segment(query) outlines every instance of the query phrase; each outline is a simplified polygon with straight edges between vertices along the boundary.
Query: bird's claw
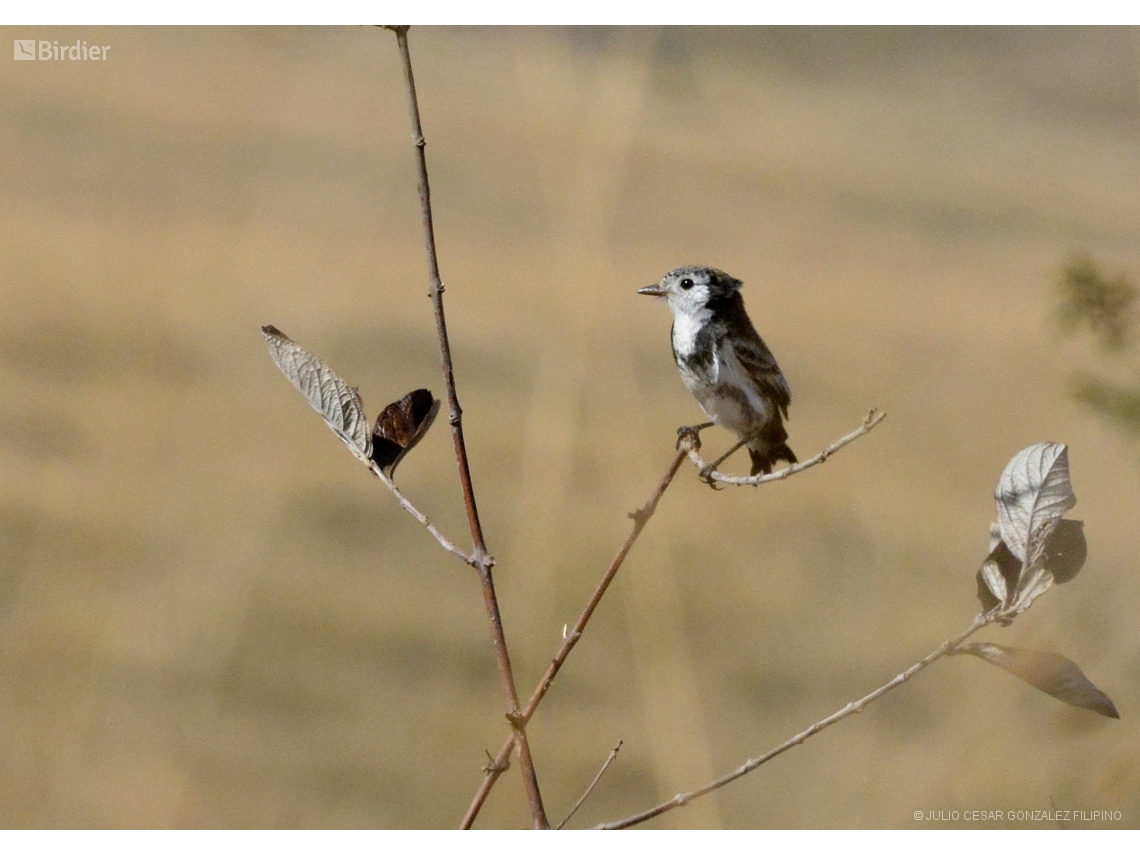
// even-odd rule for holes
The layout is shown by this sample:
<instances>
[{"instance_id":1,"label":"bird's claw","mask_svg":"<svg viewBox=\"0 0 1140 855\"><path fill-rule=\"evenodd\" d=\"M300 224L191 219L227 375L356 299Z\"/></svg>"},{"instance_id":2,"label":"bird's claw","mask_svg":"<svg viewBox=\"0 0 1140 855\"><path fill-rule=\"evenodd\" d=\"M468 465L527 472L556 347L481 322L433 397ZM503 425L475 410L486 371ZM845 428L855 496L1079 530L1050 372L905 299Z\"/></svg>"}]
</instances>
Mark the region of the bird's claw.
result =
<instances>
[{"instance_id":1,"label":"bird's claw","mask_svg":"<svg viewBox=\"0 0 1140 855\"><path fill-rule=\"evenodd\" d=\"M701 447L700 432L706 425L700 425L698 426L680 426L677 430L677 448L680 449L684 445L694 451L699 452Z\"/></svg>"},{"instance_id":2,"label":"bird's claw","mask_svg":"<svg viewBox=\"0 0 1140 855\"><path fill-rule=\"evenodd\" d=\"M699 473L699 479L715 490L719 490L723 488L714 477L717 471L714 466L709 465L702 468Z\"/></svg>"},{"instance_id":3,"label":"bird's claw","mask_svg":"<svg viewBox=\"0 0 1140 855\"><path fill-rule=\"evenodd\" d=\"M678 434L676 448L688 450L699 451L700 447L700 442L699 435L690 428L684 427L678 430Z\"/></svg>"}]
</instances>

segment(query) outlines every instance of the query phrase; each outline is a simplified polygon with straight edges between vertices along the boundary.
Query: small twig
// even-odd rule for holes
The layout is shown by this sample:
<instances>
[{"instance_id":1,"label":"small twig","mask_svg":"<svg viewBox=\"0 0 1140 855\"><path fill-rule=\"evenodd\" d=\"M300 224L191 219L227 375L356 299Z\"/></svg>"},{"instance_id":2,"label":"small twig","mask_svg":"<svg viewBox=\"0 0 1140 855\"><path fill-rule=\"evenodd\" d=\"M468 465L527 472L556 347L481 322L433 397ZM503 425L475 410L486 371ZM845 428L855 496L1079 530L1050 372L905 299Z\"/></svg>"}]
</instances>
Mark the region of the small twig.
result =
<instances>
[{"instance_id":1,"label":"small twig","mask_svg":"<svg viewBox=\"0 0 1140 855\"><path fill-rule=\"evenodd\" d=\"M760 757L749 760L735 770L698 789L675 796L668 801L642 812L618 821L596 827L607 830L628 828L687 804L692 800L714 791L741 777L832 725L862 710L868 705L904 683L916 674L955 649L974 633L997 620L999 614L995 610L978 615L968 629L939 646L936 650L874 691L855 702L850 703L835 713L815 723L805 730Z\"/></svg>"},{"instance_id":2,"label":"small twig","mask_svg":"<svg viewBox=\"0 0 1140 855\"><path fill-rule=\"evenodd\" d=\"M406 498L395 484L381 469L374 461L369 461L369 468L388 488L394 495L401 506L427 529L436 539L443 548L457 557L465 563L473 567L477 567L478 563L475 556L464 552L439 531L426 515L421 512Z\"/></svg>"},{"instance_id":3,"label":"small twig","mask_svg":"<svg viewBox=\"0 0 1140 855\"><path fill-rule=\"evenodd\" d=\"M572 629L563 635L563 642L522 712L523 721L529 722L566 659L579 640L592 615L645 526L653 515L660 500L685 459L685 451L679 449L645 506L629 515L634 524L630 534L610 564ZM461 829L471 828L489 794L502 772L503 764L508 760L514 745L513 733L503 745L493 764L484 769L485 776L462 821Z\"/></svg>"},{"instance_id":4,"label":"small twig","mask_svg":"<svg viewBox=\"0 0 1140 855\"><path fill-rule=\"evenodd\" d=\"M773 473L748 477L726 475L712 470L699 454L699 442L695 442L692 433L682 433L679 440L679 447L685 450L690 460L704 475L709 481L735 485L756 485L784 479L824 462L837 451L870 431L886 417L886 413L871 410L861 426L856 430L840 439L812 458L792 465Z\"/></svg>"},{"instance_id":5,"label":"small twig","mask_svg":"<svg viewBox=\"0 0 1140 855\"><path fill-rule=\"evenodd\" d=\"M491 571L494 561L486 547L475 497L462 427L462 410L458 401L443 302L444 287L441 279L435 243L426 158L426 143L421 123L407 36L408 26L393 26L403 64L419 178L419 190L430 286L429 295L434 308L442 367L447 390L449 415L461 485L474 547L473 564L479 572L501 679L507 703L507 718L519 749L523 781L536 828L549 828L525 730L525 719L520 713L516 688Z\"/></svg>"},{"instance_id":6,"label":"small twig","mask_svg":"<svg viewBox=\"0 0 1140 855\"><path fill-rule=\"evenodd\" d=\"M565 818L555 829L560 831L574 815L585 801L588 797L617 755L625 740L620 740L617 744L611 751L597 774Z\"/></svg>"}]
</instances>

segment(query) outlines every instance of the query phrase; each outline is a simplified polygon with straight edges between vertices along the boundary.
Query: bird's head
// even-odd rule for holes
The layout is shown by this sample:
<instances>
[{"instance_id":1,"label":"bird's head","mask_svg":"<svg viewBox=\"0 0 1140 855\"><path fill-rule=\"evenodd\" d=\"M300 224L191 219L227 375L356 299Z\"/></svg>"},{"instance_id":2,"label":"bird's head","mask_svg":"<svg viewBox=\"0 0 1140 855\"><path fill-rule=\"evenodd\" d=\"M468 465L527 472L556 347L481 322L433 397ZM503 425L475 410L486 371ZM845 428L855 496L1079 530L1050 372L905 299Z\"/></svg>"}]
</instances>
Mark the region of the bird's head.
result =
<instances>
[{"instance_id":1,"label":"bird's head","mask_svg":"<svg viewBox=\"0 0 1140 855\"><path fill-rule=\"evenodd\" d=\"M639 289L640 294L665 298L675 315L696 315L713 304L732 298L742 286L742 282L718 269L701 266L688 266L673 270L666 274L659 283Z\"/></svg>"}]
</instances>

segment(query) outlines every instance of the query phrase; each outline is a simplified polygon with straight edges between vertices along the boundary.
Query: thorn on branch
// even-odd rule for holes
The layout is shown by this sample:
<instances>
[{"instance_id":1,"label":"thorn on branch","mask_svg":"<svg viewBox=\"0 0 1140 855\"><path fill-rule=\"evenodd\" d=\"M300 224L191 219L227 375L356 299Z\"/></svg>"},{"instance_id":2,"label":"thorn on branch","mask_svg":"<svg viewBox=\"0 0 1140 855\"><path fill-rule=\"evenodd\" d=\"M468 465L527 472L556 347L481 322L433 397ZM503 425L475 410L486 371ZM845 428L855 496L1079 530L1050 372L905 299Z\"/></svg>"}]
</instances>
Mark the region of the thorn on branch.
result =
<instances>
[{"instance_id":1,"label":"thorn on branch","mask_svg":"<svg viewBox=\"0 0 1140 855\"><path fill-rule=\"evenodd\" d=\"M488 758L488 763L482 767L481 771L487 774L501 774L510 768L510 762L509 758L499 763L485 748L485 753Z\"/></svg>"}]
</instances>

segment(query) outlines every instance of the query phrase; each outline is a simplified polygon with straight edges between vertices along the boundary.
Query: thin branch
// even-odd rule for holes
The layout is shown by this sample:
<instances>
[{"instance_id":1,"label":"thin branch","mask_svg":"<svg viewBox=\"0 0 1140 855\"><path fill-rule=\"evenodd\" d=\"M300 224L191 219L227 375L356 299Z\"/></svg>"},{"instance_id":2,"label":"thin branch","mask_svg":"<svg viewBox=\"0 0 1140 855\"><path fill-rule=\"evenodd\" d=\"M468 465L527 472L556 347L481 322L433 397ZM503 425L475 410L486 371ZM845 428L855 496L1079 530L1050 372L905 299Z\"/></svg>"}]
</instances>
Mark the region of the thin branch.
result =
<instances>
[{"instance_id":1,"label":"thin branch","mask_svg":"<svg viewBox=\"0 0 1140 855\"><path fill-rule=\"evenodd\" d=\"M685 459L686 451L678 449L667 470L644 507L629 514L634 523L632 531L610 564L573 627L564 637L562 644L522 712L523 722L529 722L569 654L580 639L587 624L627 556L654 512L661 498ZM506 770L515 739L513 733L507 740L494 760L484 768L485 776L461 823L462 830L471 828L490 792L501 774Z\"/></svg>"},{"instance_id":2,"label":"thin branch","mask_svg":"<svg viewBox=\"0 0 1140 855\"><path fill-rule=\"evenodd\" d=\"M619 740L616 746L612 749L603 765L583 794L578 800L565 818L556 828L556 830L561 830L575 814L588 797L608 768L614 760L623 744L624 740Z\"/></svg>"},{"instance_id":3,"label":"thin branch","mask_svg":"<svg viewBox=\"0 0 1140 855\"><path fill-rule=\"evenodd\" d=\"M407 36L408 26L389 27L395 33L403 65L419 178L419 188L430 288L438 335L442 370L446 384L451 426L460 480L474 547L472 558L479 572L501 679L507 703L507 718L519 749L524 785L536 828L549 828L525 731L525 719L520 713L519 704L491 570L494 562L486 547L474 493L462 427L462 410L458 401L443 302L444 287L441 279L435 245L424 137L420 117Z\"/></svg>"},{"instance_id":4,"label":"thin branch","mask_svg":"<svg viewBox=\"0 0 1140 855\"><path fill-rule=\"evenodd\" d=\"M368 461L369 468L388 488L394 495L401 506L427 529L436 539L443 548L457 557L465 563L473 567L478 567L478 562L474 556L464 552L439 531L430 521L428 517L421 512L406 498L395 484L381 469L374 461Z\"/></svg>"},{"instance_id":5,"label":"thin branch","mask_svg":"<svg viewBox=\"0 0 1140 855\"><path fill-rule=\"evenodd\" d=\"M936 650L874 691L813 725L760 757L749 760L735 770L698 789L675 796L670 800L640 813L615 822L596 827L607 830L629 828L674 809L684 806L693 800L716 790L741 777L832 725L862 710L868 705L904 683L916 674L955 649L974 633L995 621L999 615L995 610L978 615L968 629L939 646Z\"/></svg>"},{"instance_id":6,"label":"thin branch","mask_svg":"<svg viewBox=\"0 0 1140 855\"><path fill-rule=\"evenodd\" d=\"M708 472L707 479L710 483L716 482L734 485L748 485L755 486L773 481L782 480L824 462L837 451L855 440L868 433L886 417L886 413L871 410L861 426L856 430L840 439L812 458L792 465L773 473L748 477L727 475L714 471ZM691 462L703 472L710 467L699 454L699 442L693 432L684 432L679 441L679 447L685 450Z\"/></svg>"}]
</instances>

